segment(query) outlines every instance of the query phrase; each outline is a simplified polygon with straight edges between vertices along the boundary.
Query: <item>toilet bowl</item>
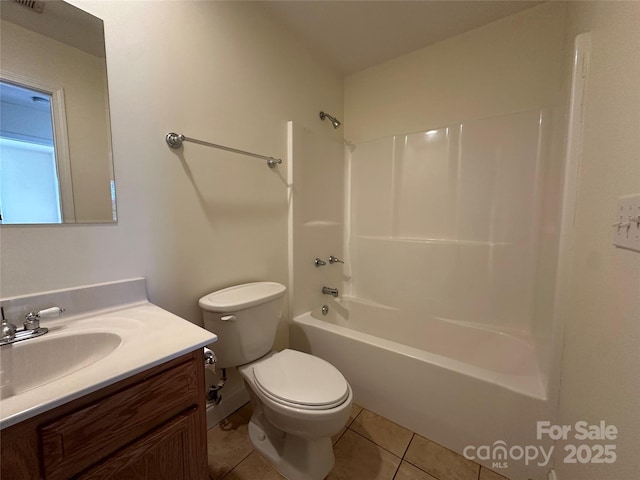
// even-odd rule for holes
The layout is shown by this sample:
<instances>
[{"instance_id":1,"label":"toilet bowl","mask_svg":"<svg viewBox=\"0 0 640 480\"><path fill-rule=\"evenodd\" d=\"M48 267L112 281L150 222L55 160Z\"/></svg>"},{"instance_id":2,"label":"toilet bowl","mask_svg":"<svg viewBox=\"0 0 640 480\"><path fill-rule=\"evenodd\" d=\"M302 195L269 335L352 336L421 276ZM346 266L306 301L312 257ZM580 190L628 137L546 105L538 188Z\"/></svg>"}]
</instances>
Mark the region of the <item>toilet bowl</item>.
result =
<instances>
[{"instance_id":1,"label":"toilet bowl","mask_svg":"<svg viewBox=\"0 0 640 480\"><path fill-rule=\"evenodd\" d=\"M352 389L340 372L328 362L312 355L289 349L278 352L271 351L277 326L281 318L282 304L286 286L273 282L255 282L224 289L202 297L198 303L203 310L205 327L219 336L215 346L220 368L237 367L245 383L253 408L253 414L249 424L249 437L254 448L282 474L292 480L323 480L334 466L334 458L331 437L343 428L349 416L353 399Z\"/></svg>"}]
</instances>

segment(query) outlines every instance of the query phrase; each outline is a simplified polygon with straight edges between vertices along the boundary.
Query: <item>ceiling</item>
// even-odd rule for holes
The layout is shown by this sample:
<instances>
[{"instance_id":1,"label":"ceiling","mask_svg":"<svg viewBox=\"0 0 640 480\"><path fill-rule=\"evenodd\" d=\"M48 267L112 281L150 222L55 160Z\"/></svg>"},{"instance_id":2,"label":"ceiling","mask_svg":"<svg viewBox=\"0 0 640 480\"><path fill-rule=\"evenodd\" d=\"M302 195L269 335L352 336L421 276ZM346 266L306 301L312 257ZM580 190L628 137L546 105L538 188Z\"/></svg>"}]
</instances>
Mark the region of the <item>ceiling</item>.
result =
<instances>
[{"instance_id":1,"label":"ceiling","mask_svg":"<svg viewBox=\"0 0 640 480\"><path fill-rule=\"evenodd\" d=\"M342 73L348 75L418 49L540 4L542 1L497 1L419 0L373 1L369 0L351 1L338 0L310 1L280 1L266 0L261 3L276 22L281 24L306 43L313 52L323 58Z\"/></svg>"},{"instance_id":2,"label":"ceiling","mask_svg":"<svg viewBox=\"0 0 640 480\"><path fill-rule=\"evenodd\" d=\"M105 58L103 26L102 20L68 3L61 1L45 1L42 12L38 12L17 2L4 0L0 0L0 18L8 21L27 29L84 51L95 56Z\"/></svg>"}]
</instances>

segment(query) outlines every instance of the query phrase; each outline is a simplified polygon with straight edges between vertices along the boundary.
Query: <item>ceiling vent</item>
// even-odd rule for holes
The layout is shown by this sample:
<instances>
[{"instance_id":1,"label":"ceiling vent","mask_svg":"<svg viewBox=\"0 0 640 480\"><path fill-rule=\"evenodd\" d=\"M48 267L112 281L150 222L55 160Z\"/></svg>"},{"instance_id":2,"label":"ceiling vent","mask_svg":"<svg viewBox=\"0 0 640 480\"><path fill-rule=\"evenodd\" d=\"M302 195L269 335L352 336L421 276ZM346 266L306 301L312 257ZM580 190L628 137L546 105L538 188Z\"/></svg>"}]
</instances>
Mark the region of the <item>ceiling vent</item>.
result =
<instances>
[{"instance_id":1,"label":"ceiling vent","mask_svg":"<svg viewBox=\"0 0 640 480\"><path fill-rule=\"evenodd\" d=\"M45 2L41 0L13 0L17 3L28 8L33 11L38 13L42 13L43 11Z\"/></svg>"}]
</instances>

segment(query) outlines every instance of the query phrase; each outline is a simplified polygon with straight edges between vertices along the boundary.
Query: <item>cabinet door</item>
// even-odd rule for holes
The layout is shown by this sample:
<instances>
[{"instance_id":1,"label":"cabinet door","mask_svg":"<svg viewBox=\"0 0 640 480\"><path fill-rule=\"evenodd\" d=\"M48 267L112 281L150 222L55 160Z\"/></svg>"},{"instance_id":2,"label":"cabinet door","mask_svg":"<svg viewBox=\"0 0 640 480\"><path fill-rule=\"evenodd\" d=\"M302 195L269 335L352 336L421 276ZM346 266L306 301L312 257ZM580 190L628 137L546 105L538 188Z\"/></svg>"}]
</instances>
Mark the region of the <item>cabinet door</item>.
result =
<instances>
[{"instance_id":1,"label":"cabinet door","mask_svg":"<svg viewBox=\"0 0 640 480\"><path fill-rule=\"evenodd\" d=\"M47 480L65 480L93 465L144 435L153 428L176 416L191 406L198 404L200 388L196 362L191 361L150 377L145 380L41 426L40 431L44 473Z\"/></svg>"},{"instance_id":2,"label":"cabinet door","mask_svg":"<svg viewBox=\"0 0 640 480\"><path fill-rule=\"evenodd\" d=\"M115 480L119 479L134 480L145 480L149 479L160 480L201 480L207 476L197 460L202 455L198 452L199 444L198 412L196 408L192 408L175 417L136 441L118 451L103 461L74 477L79 480Z\"/></svg>"}]
</instances>

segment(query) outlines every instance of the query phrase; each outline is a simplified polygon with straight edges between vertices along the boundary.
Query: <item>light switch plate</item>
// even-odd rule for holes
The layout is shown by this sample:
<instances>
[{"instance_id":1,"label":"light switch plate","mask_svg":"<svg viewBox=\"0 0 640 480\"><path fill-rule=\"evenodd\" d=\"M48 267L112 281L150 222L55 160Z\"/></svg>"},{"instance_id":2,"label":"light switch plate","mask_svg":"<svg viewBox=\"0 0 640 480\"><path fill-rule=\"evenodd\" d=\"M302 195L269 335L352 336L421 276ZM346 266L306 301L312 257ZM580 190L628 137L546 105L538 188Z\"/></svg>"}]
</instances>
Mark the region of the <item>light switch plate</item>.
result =
<instances>
[{"instance_id":1,"label":"light switch plate","mask_svg":"<svg viewBox=\"0 0 640 480\"><path fill-rule=\"evenodd\" d=\"M618 199L618 203L616 221L613 226L614 230L614 237L613 244L618 247L640 252L640 194L636 194L622 197Z\"/></svg>"}]
</instances>

